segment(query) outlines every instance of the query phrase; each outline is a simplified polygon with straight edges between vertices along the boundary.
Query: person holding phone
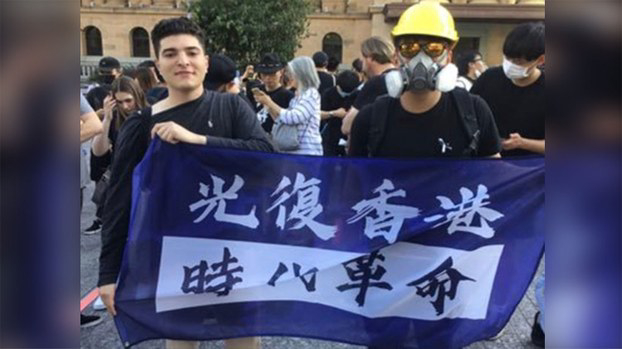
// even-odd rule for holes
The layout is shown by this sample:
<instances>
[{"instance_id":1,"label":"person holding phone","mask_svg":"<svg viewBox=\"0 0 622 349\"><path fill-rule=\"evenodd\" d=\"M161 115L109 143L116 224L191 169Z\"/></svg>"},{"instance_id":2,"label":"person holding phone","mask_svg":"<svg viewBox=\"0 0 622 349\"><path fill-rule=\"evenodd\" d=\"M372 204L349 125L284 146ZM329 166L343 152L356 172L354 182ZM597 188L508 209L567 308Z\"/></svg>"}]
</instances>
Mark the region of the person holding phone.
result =
<instances>
[{"instance_id":1,"label":"person holding phone","mask_svg":"<svg viewBox=\"0 0 622 349\"><path fill-rule=\"evenodd\" d=\"M120 76L113 81L110 92L104 99L103 104L103 108L97 112L102 120L103 128L103 132L94 137L91 150L90 176L93 181L99 182L111 163L113 154L113 145L117 137L118 132L122 124L134 111L145 108L148 106L144 92L140 87L132 78L125 76ZM101 221L103 204L97 204L96 217L92 224L83 233L89 235L99 232L101 228Z\"/></svg>"},{"instance_id":2,"label":"person holding phone","mask_svg":"<svg viewBox=\"0 0 622 349\"><path fill-rule=\"evenodd\" d=\"M322 139L319 131L320 121L320 107L321 99L318 89L320 84L320 80L314 64L310 57L303 56L295 59L288 63L288 68L292 73L297 88L296 97L290 101L289 108L284 108L277 104L267 93L262 91L258 88L252 89L254 99L265 107L276 126L280 123L291 126L295 125L297 129L297 133L299 145L296 149L285 151L292 154L315 155L323 155Z\"/></svg>"},{"instance_id":3,"label":"person holding phone","mask_svg":"<svg viewBox=\"0 0 622 349\"><path fill-rule=\"evenodd\" d=\"M261 61L257 64L256 69L259 78L259 82L250 81L247 85L248 91L247 96L254 106L263 129L268 133L271 133L274 123L273 119L269 115L268 111L265 106L254 98L256 94L255 90L264 91L280 108L288 108L290 101L294 98L295 94L282 86L282 79L285 70L285 66L278 55L274 53L268 53L263 56ZM255 72L254 67L250 72Z\"/></svg>"}]
</instances>

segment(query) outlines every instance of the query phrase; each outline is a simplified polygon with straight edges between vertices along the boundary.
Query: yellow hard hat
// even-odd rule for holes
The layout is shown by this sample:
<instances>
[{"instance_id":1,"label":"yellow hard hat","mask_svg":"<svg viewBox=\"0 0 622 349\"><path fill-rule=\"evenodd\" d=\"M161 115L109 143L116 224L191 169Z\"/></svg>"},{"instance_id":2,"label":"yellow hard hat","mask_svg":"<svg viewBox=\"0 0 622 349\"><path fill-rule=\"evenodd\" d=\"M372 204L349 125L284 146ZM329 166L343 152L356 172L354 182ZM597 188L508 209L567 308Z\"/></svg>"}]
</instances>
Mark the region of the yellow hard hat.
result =
<instances>
[{"instance_id":1,"label":"yellow hard hat","mask_svg":"<svg viewBox=\"0 0 622 349\"><path fill-rule=\"evenodd\" d=\"M405 35L425 35L439 37L447 39L455 43L459 38L455 26L453 17L447 9L436 2L428 1L424 1L408 8L401 16L397 24L393 29L391 33L393 38Z\"/></svg>"}]
</instances>

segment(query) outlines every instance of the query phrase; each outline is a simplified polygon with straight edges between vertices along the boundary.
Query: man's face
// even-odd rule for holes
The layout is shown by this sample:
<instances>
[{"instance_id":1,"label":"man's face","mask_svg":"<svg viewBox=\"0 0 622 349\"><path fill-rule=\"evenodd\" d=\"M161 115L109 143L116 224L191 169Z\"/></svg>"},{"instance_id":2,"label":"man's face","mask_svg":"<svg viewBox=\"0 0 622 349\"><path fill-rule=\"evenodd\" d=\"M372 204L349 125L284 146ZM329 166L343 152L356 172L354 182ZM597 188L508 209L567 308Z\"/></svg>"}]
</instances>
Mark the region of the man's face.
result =
<instances>
[{"instance_id":1,"label":"man's face","mask_svg":"<svg viewBox=\"0 0 622 349\"><path fill-rule=\"evenodd\" d=\"M282 70L277 71L277 72L269 74L265 73L261 73L260 75L260 79L264 84L266 88L268 91L272 91L278 88L280 85L281 80L283 72Z\"/></svg>"},{"instance_id":2,"label":"man's face","mask_svg":"<svg viewBox=\"0 0 622 349\"><path fill-rule=\"evenodd\" d=\"M184 91L191 91L201 87L208 68L208 58L205 54L203 49L197 38L188 34L180 34L166 37L160 40L160 49L156 64L161 74L167 83L169 88Z\"/></svg>"}]
</instances>

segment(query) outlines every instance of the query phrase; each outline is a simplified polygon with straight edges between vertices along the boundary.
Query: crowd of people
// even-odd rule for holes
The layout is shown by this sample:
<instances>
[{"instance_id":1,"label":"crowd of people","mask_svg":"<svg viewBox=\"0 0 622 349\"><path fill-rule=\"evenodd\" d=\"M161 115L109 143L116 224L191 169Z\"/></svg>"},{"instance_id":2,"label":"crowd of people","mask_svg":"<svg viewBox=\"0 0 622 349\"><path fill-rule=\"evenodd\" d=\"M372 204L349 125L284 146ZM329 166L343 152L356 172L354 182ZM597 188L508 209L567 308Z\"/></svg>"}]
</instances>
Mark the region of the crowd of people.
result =
<instances>
[{"instance_id":1,"label":"crowd of people","mask_svg":"<svg viewBox=\"0 0 622 349\"><path fill-rule=\"evenodd\" d=\"M158 135L164 142L214 145L257 151L323 156L394 157L410 158L433 157L506 157L545 153L544 122L545 118L544 87L545 44L543 23L518 24L505 39L502 66L488 68L480 52L453 52L459 37L450 13L439 4L421 2L406 10L391 33L391 40L374 36L361 43L360 58L352 62L351 69L338 69L345 66L323 52L317 52L311 57L301 56L285 63L276 52L265 53L257 63L241 69L232 58L222 54L207 55L204 34L198 26L186 17L161 20L150 33L157 61L145 61L134 69L123 69L117 59L107 56L99 62L98 81L85 95L89 105L82 108L85 115L92 109L101 122L99 133L93 137L91 146L90 177L96 184L97 217L84 234L101 232L102 240L98 286L101 297L94 305L115 315L114 294L129 223L132 172L143 156L151 139ZM544 346L544 313L536 315L532 337L535 344ZM227 340L227 347L260 347L258 338ZM167 341L168 347L177 348L195 344Z\"/></svg>"}]
</instances>

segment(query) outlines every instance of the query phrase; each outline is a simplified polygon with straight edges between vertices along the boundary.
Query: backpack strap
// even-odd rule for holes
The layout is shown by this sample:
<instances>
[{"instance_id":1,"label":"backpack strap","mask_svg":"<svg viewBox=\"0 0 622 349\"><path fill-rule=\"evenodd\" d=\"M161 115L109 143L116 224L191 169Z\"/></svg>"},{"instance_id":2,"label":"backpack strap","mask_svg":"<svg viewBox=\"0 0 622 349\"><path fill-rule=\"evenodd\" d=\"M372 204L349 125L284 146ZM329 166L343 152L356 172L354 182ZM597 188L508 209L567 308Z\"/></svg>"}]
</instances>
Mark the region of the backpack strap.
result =
<instances>
[{"instance_id":1,"label":"backpack strap","mask_svg":"<svg viewBox=\"0 0 622 349\"><path fill-rule=\"evenodd\" d=\"M385 95L377 98L372 107L372 116L369 131L369 153L372 157L377 155L381 144L384 138L386 129L387 120L389 115L394 113L397 100L387 95Z\"/></svg>"},{"instance_id":2,"label":"backpack strap","mask_svg":"<svg viewBox=\"0 0 622 349\"><path fill-rule=\"evenodd\" d=\"M479 148L480 130L474 106L474 97L466 90L460 88L456 88L449 92L454 102L466 133L470 141L468 147L464 150L463 155L468 157L477 156Z\"/></svg>"}]
</instances>

